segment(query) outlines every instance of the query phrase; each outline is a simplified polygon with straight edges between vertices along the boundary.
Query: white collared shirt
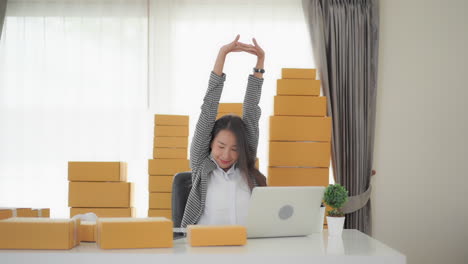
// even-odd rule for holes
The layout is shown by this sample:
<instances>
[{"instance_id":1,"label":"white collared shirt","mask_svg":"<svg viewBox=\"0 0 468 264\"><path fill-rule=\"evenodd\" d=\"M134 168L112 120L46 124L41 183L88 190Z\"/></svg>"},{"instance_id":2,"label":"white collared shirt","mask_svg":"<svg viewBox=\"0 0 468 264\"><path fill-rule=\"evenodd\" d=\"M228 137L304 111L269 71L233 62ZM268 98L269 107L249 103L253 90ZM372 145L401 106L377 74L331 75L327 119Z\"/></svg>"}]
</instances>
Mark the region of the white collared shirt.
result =
<instances>
[{"instance_id":1,"label":"white collared shirt","mask_svg":"<svg viewBox=\"0 0 468 264\"><path fill-rule=\"evenodd\" d=\"M248 185L242 176L242 174L235 164L226 172L218 166L215 160L211 158L218 167L208 175L207 184L207 191L204 211L198 222L201 225L246 225L249 203L251 194Z\"/></svg>"}]
</instances>

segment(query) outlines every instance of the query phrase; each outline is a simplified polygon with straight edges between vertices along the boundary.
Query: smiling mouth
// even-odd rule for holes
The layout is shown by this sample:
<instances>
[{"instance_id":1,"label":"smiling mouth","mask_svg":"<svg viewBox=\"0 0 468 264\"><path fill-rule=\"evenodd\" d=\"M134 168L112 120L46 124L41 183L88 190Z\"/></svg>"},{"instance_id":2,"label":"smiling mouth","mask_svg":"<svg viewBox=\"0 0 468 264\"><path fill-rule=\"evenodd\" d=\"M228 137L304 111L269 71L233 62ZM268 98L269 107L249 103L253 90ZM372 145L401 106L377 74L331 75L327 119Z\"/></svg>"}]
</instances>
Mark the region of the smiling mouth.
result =
<instances>
[{"instance_id":1,"label":"smiling mouth","mask_svg":"<svg viewBox=\"0 0 468 264\"><path fill-rule=\"evenodd\" d=\"M228 164L231 162L229 161L220 160L222 164Z\"/></svg>"}]
</instances>

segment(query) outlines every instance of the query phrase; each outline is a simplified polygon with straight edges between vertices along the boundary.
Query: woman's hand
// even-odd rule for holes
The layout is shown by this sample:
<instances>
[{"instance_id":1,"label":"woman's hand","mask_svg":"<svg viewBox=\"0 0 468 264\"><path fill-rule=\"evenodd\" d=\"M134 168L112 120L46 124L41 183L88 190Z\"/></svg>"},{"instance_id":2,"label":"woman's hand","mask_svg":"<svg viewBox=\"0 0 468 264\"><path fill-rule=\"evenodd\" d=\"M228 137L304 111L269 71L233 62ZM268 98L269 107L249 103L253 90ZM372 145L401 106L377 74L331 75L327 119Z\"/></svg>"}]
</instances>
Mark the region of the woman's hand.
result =
<instances>
[{"instance_id":1,"label":"woman's hand","mask_svg":"<svg viewBox=\"0 0 468 264\"><path fill-rule=\"evenodd\" d=\"M257 56L258 59L262 59L263 60L265 56L265 52L264 51L258 44L255 38L252 38L254 45L237 42L240 47L241 50L252 54Z\"/></svg>"}]
</instances>

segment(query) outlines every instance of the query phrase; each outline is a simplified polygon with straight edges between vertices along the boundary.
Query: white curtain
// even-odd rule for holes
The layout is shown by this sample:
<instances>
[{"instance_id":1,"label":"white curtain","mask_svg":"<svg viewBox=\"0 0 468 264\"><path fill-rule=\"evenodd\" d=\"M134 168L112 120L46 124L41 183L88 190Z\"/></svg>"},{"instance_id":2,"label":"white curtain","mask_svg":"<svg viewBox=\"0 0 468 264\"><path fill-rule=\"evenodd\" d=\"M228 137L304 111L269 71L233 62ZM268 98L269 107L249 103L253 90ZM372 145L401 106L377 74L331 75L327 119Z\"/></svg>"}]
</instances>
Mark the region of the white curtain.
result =
<instances>
[{"instance_id":1,"label":"white curtain","mask_svg":"<svg viewBox=\"0 0 468 264\"><path fill-rule=\"evenodd\" d=\"M182 114L190 114L190 132L192 137L202 101L207 87L209 74L213 67L216 56L220 47L232 41L238 33L241 37L240 41L250 43L254 36L266 52L264 83L261 103L262 113L258 156L260 160L260 170L265 174L267 173L268 151L269 116L273 115L273 97L276 93L276 80L281 78L281 67L314 68L311 46L300 0L258 0L254 1L198 0L183 1L179 0L150 1L150 48L150 95L151 109L155 112L166 112ZM248 78L257 59L252 55L235 53L228 56L224 70L227 76L221 102L242 102Z\"/></svg>"},{"instance_id":2,"label":"white curtain","mask_svg":"<svg viewBox=\"0 0 468 264\"><path fill-rule=\"evenodd\" d=\"M8 2L3 35L0 48L0 206L21 207L49 207L53 217L68 217L67 161L116 161L121 160L129 162L129 181L136 182L136 192L147 195L147 159L151 158L152 144L152 119L147 107L147 59L148 25L146 0L123 1L110 0L62 1L19 0ZM136 195L136 204L148 205L145 196ZM139 215L146 214L144 207L137 206Z\"/></svg>"}]
</instances>

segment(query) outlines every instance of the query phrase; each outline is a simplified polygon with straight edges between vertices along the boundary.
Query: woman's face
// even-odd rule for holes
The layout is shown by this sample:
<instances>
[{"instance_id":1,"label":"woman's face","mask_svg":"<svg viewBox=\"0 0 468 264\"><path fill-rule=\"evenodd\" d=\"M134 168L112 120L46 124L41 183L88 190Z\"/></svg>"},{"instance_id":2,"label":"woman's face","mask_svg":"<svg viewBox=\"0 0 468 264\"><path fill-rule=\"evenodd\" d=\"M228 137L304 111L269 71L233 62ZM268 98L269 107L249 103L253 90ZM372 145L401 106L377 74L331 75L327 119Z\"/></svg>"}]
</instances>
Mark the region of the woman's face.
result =
<instances>
[{"instance_id":1,"label":"woman's face","mask_svg":"<svg viewBox=\"0 0 468 264\"><path fill-rule=\"evenodd\" d=\"M238 159L237 145L236 136L230 131L226 129L222 130L216 135L211 144L211 155L217 163L219 167L226 170L230 168Z\"/></svg>"}]
</instances>

